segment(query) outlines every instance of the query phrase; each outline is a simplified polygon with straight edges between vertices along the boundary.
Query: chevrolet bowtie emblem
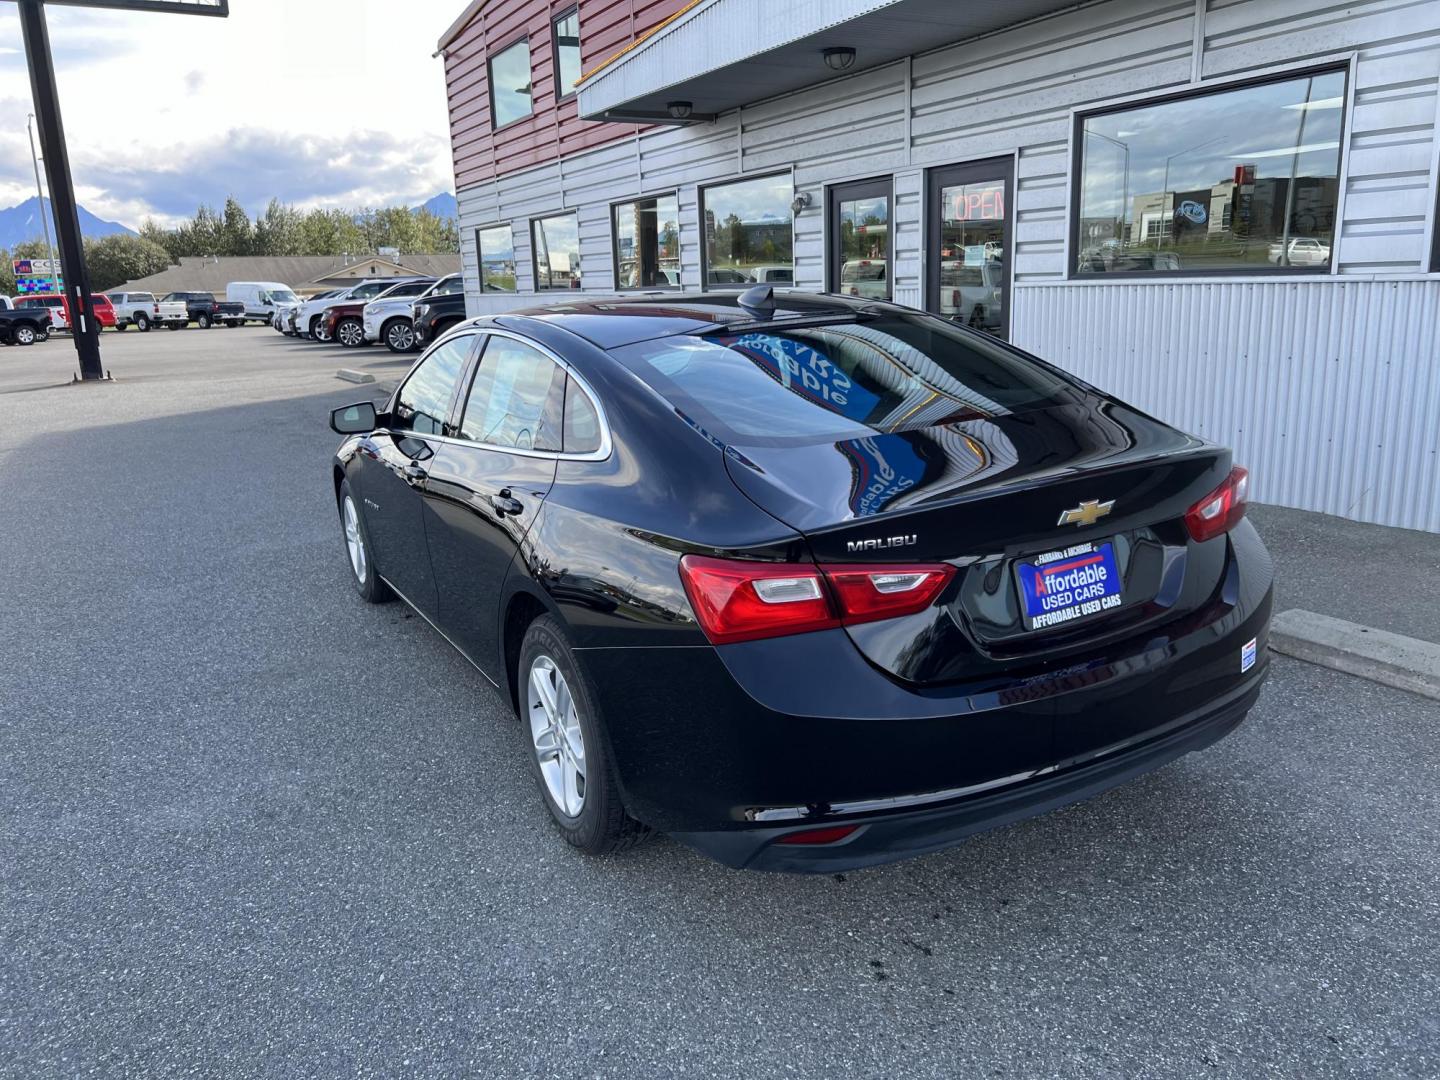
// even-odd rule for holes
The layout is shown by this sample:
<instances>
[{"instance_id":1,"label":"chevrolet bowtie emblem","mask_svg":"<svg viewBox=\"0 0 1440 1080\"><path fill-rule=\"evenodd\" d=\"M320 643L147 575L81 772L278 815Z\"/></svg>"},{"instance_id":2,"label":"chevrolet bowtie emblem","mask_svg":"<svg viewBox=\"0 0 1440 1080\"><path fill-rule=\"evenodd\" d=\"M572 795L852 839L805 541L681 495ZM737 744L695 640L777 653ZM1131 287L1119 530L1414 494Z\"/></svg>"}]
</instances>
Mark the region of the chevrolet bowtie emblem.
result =
<instances>
[{"instance_id":1,"label":"chevrolet bowtie emblem","mask_svg":"<svg viewBox=\"0 0 1440 1080\"><path fill-rule=\"evenodd\" d=\"M1079 506L1064 511L1059 515L1058 525L1074 524L1081 527L1092 525L1100 518L1109 514L1114 505L1114 499L1102 503L1096 500L1081 501Z\"/></svg>"}]
</instances>

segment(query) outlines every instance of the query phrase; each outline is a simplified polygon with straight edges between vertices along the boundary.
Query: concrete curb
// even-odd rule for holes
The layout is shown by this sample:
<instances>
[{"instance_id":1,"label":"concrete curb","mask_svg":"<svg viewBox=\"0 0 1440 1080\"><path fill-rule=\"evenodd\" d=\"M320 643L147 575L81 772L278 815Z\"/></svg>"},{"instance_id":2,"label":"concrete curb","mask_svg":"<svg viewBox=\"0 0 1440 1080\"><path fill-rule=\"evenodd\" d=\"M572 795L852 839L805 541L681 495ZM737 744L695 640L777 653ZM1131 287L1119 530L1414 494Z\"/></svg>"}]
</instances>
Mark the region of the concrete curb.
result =
<instances>
[{"instance_id":1,"label":"concrete curb","mask_svg":"<svg viewBox=\"0 0 1440 1080\"><path fill-rule=\"evenodd\" d=\"M1301 609L1293 609L1278 614L1272 623L1268 645L1279 653L1435 699L1440 700L1440 645L1359 625Z\"/></svg>"},{"instance_id":2,"label":"concrete curb","mask_svg":"<svg viewBox=\"0 0 1440 1080\"><path fill-rule=\"evenodd\" d=\"M374 375L352 369L340 369L337 373L337 378L346 381L359 384L374 383L375 379Z\"/></svg>"}]
</instances>

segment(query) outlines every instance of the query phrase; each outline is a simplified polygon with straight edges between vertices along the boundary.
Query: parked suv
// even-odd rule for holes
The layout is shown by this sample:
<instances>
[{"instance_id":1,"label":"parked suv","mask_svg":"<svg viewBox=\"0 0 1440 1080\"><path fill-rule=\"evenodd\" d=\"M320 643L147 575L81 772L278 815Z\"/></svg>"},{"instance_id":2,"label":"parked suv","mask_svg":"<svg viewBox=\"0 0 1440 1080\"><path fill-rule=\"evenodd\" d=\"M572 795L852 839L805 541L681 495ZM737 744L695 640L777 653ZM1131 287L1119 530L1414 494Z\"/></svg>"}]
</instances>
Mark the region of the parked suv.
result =
<instances>
[{"instance_id":1,"label":"parked suv","mask_svg":"<svg viewBox=\"0 0 1440 1080\"><path fill-rule=\"evenodd\" d=\"M412 350L415 345L413 321L415 304L429 298L463 292L463 277L456 273L431 282L417 291L396 289L366 304L363 313L364 338L366 342L383 341L392 352L403 353Z\"/></svg>"},{"instance_id":2,"label":"parked suv","mask_svg":"<svg viewBox=\"0 0 1440 1080\"><path fill-rule=\"evenodd\" d=\"M324 299L317 298L306 302L297 309L295 324L297 334L319 341L327 341L323 317L326 310L331 304L354 300L367 301L375 298L399 284L413 279L396 279L392 278L366 281L350 287L331 297Z\"/></svg>"},{"instance_id":3,"label":"parked suv","mask_svg":"<svg viewBox=\"0 0 1440 1080\"><path fill-rule=\"evenodd\" d=\"M466 314L464 291L431 296L417 300L414 306L414 321L415 343L418 347L435 340L463 319Z\"/></svg>"},{"instance_id":4,"label":"parked suv","mask_svg":"<svg viewBox=\"0 0 1440 1080\"><path fill-rule=\"evenodd\" d=\"M121 293L106 293L115 311L117 329L123 331L133 325L139 332L146 332L154 325L160 325L172 330L177 330L185 326L189 318L185 304L175 301L162 303L156 300L152 293L144 292Z\"/></svg>"}]
</instances>

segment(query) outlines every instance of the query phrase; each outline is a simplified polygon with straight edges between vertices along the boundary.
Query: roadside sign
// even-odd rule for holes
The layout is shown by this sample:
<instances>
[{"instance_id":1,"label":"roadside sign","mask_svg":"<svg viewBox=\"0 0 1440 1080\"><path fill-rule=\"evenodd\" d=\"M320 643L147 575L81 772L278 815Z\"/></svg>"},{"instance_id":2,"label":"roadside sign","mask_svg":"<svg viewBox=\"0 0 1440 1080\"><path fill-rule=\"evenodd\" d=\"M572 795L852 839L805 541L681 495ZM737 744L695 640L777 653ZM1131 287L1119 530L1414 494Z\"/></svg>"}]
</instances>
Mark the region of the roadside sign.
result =
<instances>
[{"instance_id":1,"label":"roadside sign","mask_svg":"<svg viewBox=\"0 0 1440 1080\"><path fill-rule=\"evenodd\" d=\"M15 259L13 263L13 271L16 276L53 276L60 271L59 260L45 259Z\"/></svg>"}]
</instances>

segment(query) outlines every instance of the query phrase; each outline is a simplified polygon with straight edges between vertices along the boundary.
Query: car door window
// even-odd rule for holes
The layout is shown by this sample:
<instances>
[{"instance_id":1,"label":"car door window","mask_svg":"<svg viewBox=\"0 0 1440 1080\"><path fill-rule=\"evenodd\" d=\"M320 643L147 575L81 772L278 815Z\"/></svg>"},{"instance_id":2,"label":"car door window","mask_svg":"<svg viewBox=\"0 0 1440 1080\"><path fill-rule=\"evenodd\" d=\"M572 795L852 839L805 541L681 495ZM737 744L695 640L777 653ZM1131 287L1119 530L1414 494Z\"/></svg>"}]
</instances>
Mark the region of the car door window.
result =
<instances>
[{"instance_id":1,"label":"car door window","mask_svg":"<svg viewBox=\"0 0 1440 1080\"><path fill-rule=\"evenodd\" d=\"M593 453L601 448L601 430L599 417L594 404L574 379L567 377L565 387L563 448L566 453Z\"/></svg>"},{"instance_id":2,"label":"car door window","mask_svg":"<svg viewBox=\"0 0 1440 1080\"><path fill-rule=\"evenodd\" d=\"M391 418L390 428L424 434L442 434L455 387L475 340L473 334L450 339L434 348L413 371L397 395Z\"/></svg>"},{"instance_id":3,"label":"car door window","mask_svg":"<svg viewBox=\"0 0 1440 1080\"><path fill-rule=\"evenodd\" d=\"M565 373L554 361L534 347L508 337L492 336L484 350L460 425L460 437L489 445L527 450L560 451Z\"/></svg>"}]
</instances>

